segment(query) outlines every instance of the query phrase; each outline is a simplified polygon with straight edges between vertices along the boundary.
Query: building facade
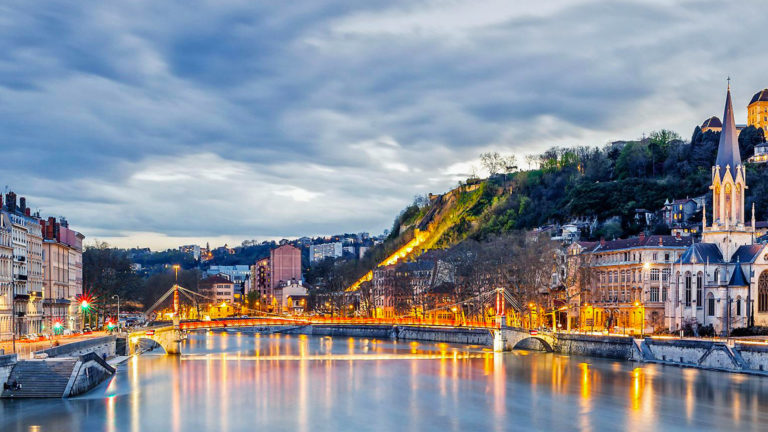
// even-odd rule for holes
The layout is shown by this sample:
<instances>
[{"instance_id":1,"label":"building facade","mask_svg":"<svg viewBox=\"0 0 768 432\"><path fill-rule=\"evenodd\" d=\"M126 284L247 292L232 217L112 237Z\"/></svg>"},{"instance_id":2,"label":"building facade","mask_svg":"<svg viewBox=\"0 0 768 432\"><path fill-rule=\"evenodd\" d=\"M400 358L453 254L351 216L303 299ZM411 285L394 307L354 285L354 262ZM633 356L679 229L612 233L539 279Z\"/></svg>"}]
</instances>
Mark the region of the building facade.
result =
<instances>
[{"instance_id":1,"label":"building facade","mask_svg":"<svg viewBox=\"0 0 768 432\"><path fill-rule=\"evenodd\" d=\"M270 251L270 282L273 290L278 287L281 283L287 283L293 280L302 280L301 255L301 250L291 245L286 244Z\"/></svg>"},{"instance_id":2,"label":"building facade","mask_svg":"<svg viewBox=\"0 0 768 432\"><path fill-rule=\"evenodd\" d=\"M82 330L82 318L77 300L82 294L82 245L84 236L78 232L70 229L66 220L62 219L58 221L51 217L46 220L40 221L43 239L43 304L44 326L46 330L51 331L59 323L61 329Z\"/></svg>"}]
</instances>

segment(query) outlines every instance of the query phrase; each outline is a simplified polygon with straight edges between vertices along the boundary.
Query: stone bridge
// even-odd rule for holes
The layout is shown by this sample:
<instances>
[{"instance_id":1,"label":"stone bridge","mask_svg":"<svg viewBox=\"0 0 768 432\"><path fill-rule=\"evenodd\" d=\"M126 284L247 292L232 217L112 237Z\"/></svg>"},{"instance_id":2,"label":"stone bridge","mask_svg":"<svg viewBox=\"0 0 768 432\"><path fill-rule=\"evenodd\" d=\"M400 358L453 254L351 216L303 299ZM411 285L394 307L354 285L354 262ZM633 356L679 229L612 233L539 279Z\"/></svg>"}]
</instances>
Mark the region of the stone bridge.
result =
<instances>
[{"instance_id":1,"label":"stone bridge","mask_svg":"<svg viewBox=\"0 0 768 432\"><path fill-rule=\"evenodd\" d=\"M557 342L555 333L511 327L507 327L499 330L493 330L494 340L494 351L509 351L516 348L539 348L549 352L553 352Z\"/></svg>"},{"instance_id":2,"label":"stone bridge","mask_svg":"<svg viewBox=\"0 0 768 432\"><path fill-rule=\"evenodd\" d=\"M163 348L167 354L178 355L181 353L180 345L181 347L182 332L171 325L167 326L150 328L130 333L128 339L129 348L131 354L151 346L158 345Z\"/></svg>"}]
</instances>

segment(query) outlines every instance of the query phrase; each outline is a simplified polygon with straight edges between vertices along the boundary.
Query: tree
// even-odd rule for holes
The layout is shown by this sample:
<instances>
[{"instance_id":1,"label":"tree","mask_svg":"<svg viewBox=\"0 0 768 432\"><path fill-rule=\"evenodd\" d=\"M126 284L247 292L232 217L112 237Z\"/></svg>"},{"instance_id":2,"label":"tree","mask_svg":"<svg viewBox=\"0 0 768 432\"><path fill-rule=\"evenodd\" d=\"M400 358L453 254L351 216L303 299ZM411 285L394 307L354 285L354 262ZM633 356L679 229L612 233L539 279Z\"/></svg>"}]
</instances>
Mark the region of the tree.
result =
<instances>
[{"instance_id":1,"label":"tree","mask_svg":"<svg viewBox=\"0 0 768 432\"><path fill-rule=\"evenodd\" d=\"M119 295L122 301L136 300L141 301L141 279L132 271L131 262L127 257L124 251L110 247L107 243L97 241L93 246L86 247L83 253L83 284L84 294L91 296L97 323L101 322L102 317L106 315L108 307L113 303L112 295Z\"/></svg>"},{"instance_id":2,"label":"tree","mask_svg":"<svg viewBox=\"0 0 768 432\"><path fill-rule=\"evenodd\" d=\"M480 154L481 164L488 172L490 176L500 173L509 173L514 171L518 168L516 162L516 157L512 155L506 157L502 156L497 152L488 152Z\"/></svg>"},{"instance_id":3,"label":"tree","mask_svg":"<svg viewBox=\"0 0 768 432\"><path fill-rule=\"evenodd\" d=\"M738 138L741 160L745 161L754 154L754 148L756 145L766 142L764 132L762 128L756 128L751 125L743 129L740 133Z\"/></svg>"}]
</instances>

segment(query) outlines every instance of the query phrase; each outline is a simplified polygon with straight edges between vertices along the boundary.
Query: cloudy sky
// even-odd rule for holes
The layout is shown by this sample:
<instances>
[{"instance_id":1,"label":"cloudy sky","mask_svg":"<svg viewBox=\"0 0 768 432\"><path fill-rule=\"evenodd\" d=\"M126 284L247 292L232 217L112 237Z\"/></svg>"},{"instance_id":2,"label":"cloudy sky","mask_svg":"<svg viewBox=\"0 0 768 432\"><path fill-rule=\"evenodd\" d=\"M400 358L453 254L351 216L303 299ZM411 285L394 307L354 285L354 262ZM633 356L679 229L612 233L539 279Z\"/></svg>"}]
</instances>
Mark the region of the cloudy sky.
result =
<instances>
[{"instance_id":1,"label":"cloudy sky","mask_svg":"<svg viewBox=\"0 0 768 432\"><path fill-rule=\"evenodd\" d=\"M669 128L689 137L693 127L711 115L722 115L726 75L731 75L737 122L746 122L746 105L753 92L768 86L764 23L768 8L764 1L635 2L466 0L343 1L302 0L63 2L8 1L0 4L0 186L8 185L44 215L63 215L91 241L97 238L119 246L173 247L185 243L238 244L242 240L367 231L380 233L416 194L444 192L470 173L481 151L496 151L521 157L557 145L601 145L610 140L635 138L656 129Z\"/></svg>"}]
</instances>

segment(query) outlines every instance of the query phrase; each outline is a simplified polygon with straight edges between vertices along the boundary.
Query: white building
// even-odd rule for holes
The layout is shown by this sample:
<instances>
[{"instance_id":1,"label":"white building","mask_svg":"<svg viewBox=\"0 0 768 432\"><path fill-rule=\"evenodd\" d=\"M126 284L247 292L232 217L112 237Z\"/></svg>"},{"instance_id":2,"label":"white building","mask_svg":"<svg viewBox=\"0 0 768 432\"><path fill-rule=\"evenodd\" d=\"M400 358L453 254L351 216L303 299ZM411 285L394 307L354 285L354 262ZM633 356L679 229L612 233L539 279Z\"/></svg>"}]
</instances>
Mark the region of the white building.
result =
<instances>
[{"instance_id":1,"label":"white building","mask_svg":"<svg viewBox=\"0 0 768 432\"><path fill-rule=\"evenodd\" d=\"M688 325L695 327L712 325L716 332L723 334L734 328L752 325L768 325L768 245L756 243L754 206L751 223L745 223L744 197L747 189L744 167L740 158L737 130L734 122L730 92L728 88L722 130L715 164L712 168L712 220L709 226L705 207L703 217L702 242L694 244L673 264L674 291L666 305L667 324L670 330L676 330Z\"/></svg>"},{"instance_id":2,"label":"white building","mask_svg":"<svg viewBox=\"0 0 768 432\"><path fill-rule=\"evenodd\" d=\"M315 244L310 246L309 251L309 255L310 263L315 264L313 263L319 262L327 258L338 258L342 256L343 252L342 242L330 242L332 243Z\"/></svg>"}]
</instances>

